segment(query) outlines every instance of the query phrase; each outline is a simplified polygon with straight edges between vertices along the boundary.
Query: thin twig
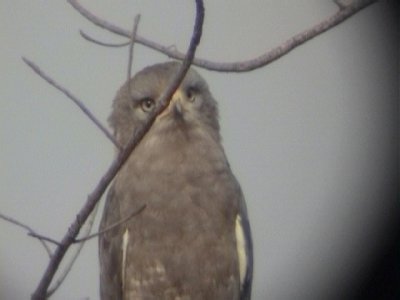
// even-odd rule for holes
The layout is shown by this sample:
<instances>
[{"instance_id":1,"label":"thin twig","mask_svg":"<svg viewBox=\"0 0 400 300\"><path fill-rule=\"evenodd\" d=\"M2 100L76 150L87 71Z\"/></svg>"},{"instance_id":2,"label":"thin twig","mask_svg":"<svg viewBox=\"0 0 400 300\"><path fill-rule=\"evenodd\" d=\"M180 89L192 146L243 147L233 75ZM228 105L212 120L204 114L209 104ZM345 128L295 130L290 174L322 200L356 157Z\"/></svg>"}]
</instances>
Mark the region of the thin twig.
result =
<instances>
[{"instance_id":1,"label":"thin twig","mask_svg":"<svg viewBox=\"0 0 400 300\"><path fill-rule=\"evenodd\" d=\"M37 74L51 85L63 93L76 104L87 117L103 132L106 136L117 148L121 148L117 141L115 140L113 136L101 123L80 100L69 91L65 88L52 79L49 75L45 74L37 65L28 59L22 56L23 61Z\"/></svg>"},{"instance_id":2,"label":"thin twig","mask_svg":"<svg viewBox=\"0 0 400 300\"><path fill-rule=\"evenodd\" d=\"M140 14L139 14L135 16L134 21L132 33L129 50L128 63L127 78L127 82L129 82L129 94L131 90L130 84L131 82L132 65L133 59L134 46L136 38L137 32L138 24L140 20Z\"/></svg>"},{"instance_id":3,"label":"thin twig","mask_svg":"<svg viewBox=\"0 0 400 300\"><path fill-rule=\"evenodd\" d=\"M86 40L93 43L103 46L108 47L124 47L130 45L131 42L130 41L121 43L110 43L101 41L94 38L89 35L83 31L81 30L79 30L80 35Z\"/></svg>"},{"instance_id":4,"label":"thin twig","mask_svg":"<svg viewBox=\"0 0 400 300\"><path fill-rule=\"evenodd\" d=\"M17 220L13 218L0 213L0 219L2 219L8 222L23 228L28 231L28 235L31 235L36 234L36 231L34 230L29 226L25 224L24 224ZM50 248L45 242L47 239L35 236L35 238L37 238L43 246L45 249L50 259L52 256L52 252Z\"/></svg>"},{"instance_id":5,"label":"thin twig","mask_svg":"<svg viewBox=\"0 0 400 300\"><path fill-rule=\"evenodd\" d=\"M253 59L233 62L216 62L199 58L195 58L191 64L213 71L224 72L246 72L263 67L281 57L300 45L335 26L341 23L356 13L377 1L378 0L354 0L352 3L339 9L337 12L323 21L295 35L276 47ZM105 20L98 17L82 6L78 0L68 0L69 3L82 15L94 24L102 28L118 35L130 38L131 34L129 31L119 27ZM182 60L186 56L180 52L147 39L137 34L136 42L156 51L160 52L171 58Z\"/></svg>"},{"instance_id":6,"label":"thin twig","mask_svg":"<svg viewBox=\"0 0 400 300\"><path fill-rule=\"evenodd\" d=\"M149 117L146 123L135 131L132 137L124 149L118 154L116 159L112 163L107 171L100 180L96 187L88 197L85 204L79 212L76 218L61 241L61 245L57 247L36 289L30 298L33 300L42 300L46 299L49 285L65 254L78 235L81 227L92 211L110 183L129 157L133 150L140 142L152 125L156 118L167 106L173 94L180 84L189 68L197 47L200 41L204 17L204 8L202 0L195 0L196 4L196 15L195 24L187 55L178 72L160 99L160 103Z\"/></svg>"},{"instance_id":7,"label":"thin twig","mask_svg":"<svg viewBox=\"0 0 400 300\"><path fill-rule=\"evenodd\" d=\"M146 207L145 203L144 205L137 210L132 213L127 217L113 224L102 230L90 235L84 237L84 238L77 239L73 242L76 243L81 243L101 235L111 230L120 225L125 223L135 216L141 213Z\"/></svg>"},{"instance_id":8,"label":"thin twig","mask_svg":"<svg viewBox=\"0 0 400 300\"><path fill-rule=\"evenodd\" d=\"M83 238L76 239L74 243L79 243L79 245L75 251L67 265L64 269L62 273L55 282L49 289L47 295L50 296L55 293L64 281L66 277L67 277L73 266L79 256L82 249L86 241L98 235L100 233L96 233L91 235L89 234L91 230L94 220L96 214L98 209L98 204L92 212L87 222L86 223L87 225L83 234ZM135 18L135 30L133 31L135 34L137 25L139 18ZM141 211L144 207L137 212L136 212L129 217L132 217Z\"/></svg>"},{"instance_id":9,"label":"thin twig","mask_svg":"<svg viewBox=\"0 0 400 300\"><path fill-rule=\"evenodd\" d=\"M85 243L84 240L83 242L79 244L76 248L75 252L70 260L67 264L60 276L57 279L52 286L50 286L47 294L50 296L60 287L71 270L75 262L79 256L81 251L82 250ZM89 236L91 230L98 210L99 205L96 205L94 209L90 215L86 223L85 232L84 230L83 236L85 237Z\"/></svg>"},{"instance_id":10,"label":"thin twig","mask_svg":"<svg viewBox=\"0 0 400 300\"><path fill-rule=\"evenodd\" d=\"M40 240L46 241L53 244L57 246L60 246L61 244L60 242L52 238L48 237L44 235L33 232L28 232L28 235L32 237L36 238Z\"/></svg>"}]
</instances>

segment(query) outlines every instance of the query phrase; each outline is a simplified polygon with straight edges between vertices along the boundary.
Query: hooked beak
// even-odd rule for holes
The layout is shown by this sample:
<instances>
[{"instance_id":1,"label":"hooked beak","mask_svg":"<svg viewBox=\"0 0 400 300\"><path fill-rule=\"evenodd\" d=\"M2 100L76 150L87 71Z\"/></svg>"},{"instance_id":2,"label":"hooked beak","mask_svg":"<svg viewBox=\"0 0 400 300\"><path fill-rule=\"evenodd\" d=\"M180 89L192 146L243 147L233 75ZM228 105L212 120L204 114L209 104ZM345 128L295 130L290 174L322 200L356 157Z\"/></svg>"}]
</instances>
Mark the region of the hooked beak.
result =
<instances>
[{"instance_id":1,"label":"hooked beak","mask_svg":"<svg viewBox=\"0 0 400 300\"><path fill-rule=\"evenodd\" d=\"M165 116L170 115L174 118L177 119L183 119L183 111L182 102L184 98L182 97L184 97L181 90L179 88L173 95L168 107L161 113L159 117L161 118Z\"/></svg>"},{"instance_id":2,"label":"hooked beak","mask_svg":"<svg viewBox=\"0 0 400 300\"><path fill-rule=\"evenodd\" d=\"M183 117L182 100L181 93L179 90L175 92L174 96L173 96L170 104L171 108L170 109L174 117L178 118L182 118Z\"/></svg>"}]
</instances>

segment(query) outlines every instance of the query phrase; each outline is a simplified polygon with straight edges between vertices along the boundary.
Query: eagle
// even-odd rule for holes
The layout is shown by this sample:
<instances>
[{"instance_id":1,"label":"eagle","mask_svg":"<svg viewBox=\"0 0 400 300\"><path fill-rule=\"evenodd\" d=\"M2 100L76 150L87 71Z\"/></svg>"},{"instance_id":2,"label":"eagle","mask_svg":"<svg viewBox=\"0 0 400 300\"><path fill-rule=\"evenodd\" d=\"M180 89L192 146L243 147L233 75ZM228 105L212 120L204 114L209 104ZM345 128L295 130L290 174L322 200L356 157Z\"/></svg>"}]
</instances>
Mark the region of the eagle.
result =
<instances>
[{"instance_id":1,"label":"eagle","mask_svg":"<svg viewBox=\"0 0 400 300\"><path fill-rule=\"evenodd\" d=\"M116 176L108 192L100 225L99 248L100 274L100 294L102 300L154 299L179 300L194 299L242 300L251 298L253 259L251 231L244 197L239 184L232 172L221 142L217 103L213 97L205 80L195 70L191 68L174 94L168 106L156 119L152 126ZM161 96L180 68L180 62L166 62L147 67L140 71L122 86L114 99L109 122L116 139L121 146L126 145L137 128L146 122L150 113L154 110ZM134 212L141 208L145 207L139 214L125 220Z\"/></svg>"}]
</instances>

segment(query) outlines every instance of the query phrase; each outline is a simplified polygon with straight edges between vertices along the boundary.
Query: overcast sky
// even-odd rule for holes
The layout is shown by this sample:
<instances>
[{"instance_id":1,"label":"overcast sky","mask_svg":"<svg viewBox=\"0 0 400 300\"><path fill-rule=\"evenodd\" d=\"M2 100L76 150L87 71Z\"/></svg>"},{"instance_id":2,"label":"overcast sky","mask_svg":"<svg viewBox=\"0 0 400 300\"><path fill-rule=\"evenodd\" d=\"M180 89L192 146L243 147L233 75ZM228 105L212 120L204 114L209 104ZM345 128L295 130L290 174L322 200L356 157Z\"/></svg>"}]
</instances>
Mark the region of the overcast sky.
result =
<instances>
[{"instance_id":1,"label":"overcast sky","mask_svg":"<svg viewBox=\"0 0 400 300\"><path fill-rule=\"evenodd\" d=\"M343 293L359 288L373 261L384 253L385 244L395 229L391 224L399 210L398 195L398 25L393 5L381 0L335 28L312 40L267 67L249 73L225 74L201 70L219 104L223 139L228 158L247 199L255 249L254 299L345 299ZM2 72L0 83L0 177L0 211L28 224L41 233L55 239L61 239L75 215L114 157L113 146L93 124L63 95L47 84L22 63L21 56L30 58L81 99L105 125L115 93L125 80L128 48L110 49L88 43L79 36L79 28L103 41L118 42L125 40L95 27L84 19L65 1L19 1L3 0L0 7L0 34L2 38L0 65ZM204 32L197 56L217 61L245 60L259 55L334 13L337 8L330 0L239 1L205 0L206 13ZM193 1L129 1L81 0L83 4L94 13L126 29L131 29L134 15L141 12L139 34L155 41L185 50L191 34L194 12ZM41 245L19 228L0 221L0 299L27 299L35 288L49 261ZM69 277L52 299L98 299L97 240L88 242ZM134 73L147 65L168 60L165 56L138 45L135 49Z\"/></svg>"}]
</instances>

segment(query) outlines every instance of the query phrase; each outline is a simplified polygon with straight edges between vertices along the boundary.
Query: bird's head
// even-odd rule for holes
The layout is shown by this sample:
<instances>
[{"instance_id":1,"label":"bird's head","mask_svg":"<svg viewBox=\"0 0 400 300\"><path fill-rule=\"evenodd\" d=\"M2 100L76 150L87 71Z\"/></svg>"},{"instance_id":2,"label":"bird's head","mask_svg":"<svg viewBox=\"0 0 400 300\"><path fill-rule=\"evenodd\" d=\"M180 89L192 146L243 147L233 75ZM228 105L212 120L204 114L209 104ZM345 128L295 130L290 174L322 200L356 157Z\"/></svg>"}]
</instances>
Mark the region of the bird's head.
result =
<instances>
[{"instance_id":1,"label":"bird's head","mask_svg":"<svg viewBox=\"0 0 400 300\"><path fill-rule=\"evenodd\" d=\"M155 108L162 95L179 69L181 63L175 62L168 62L147 67L139 72L129 81L123 85L117 94L113 104L113 110L109 118L110 124L113 127L116 138L120 144L125 145L131 136L134 130L148 119L149 115ZM194 70L190 69L179 87L174 94L168 106L157 118L152 129L162 134L166 134L172 131L181 130L186 131L195 128L201 128L210 132L219 138L219 134L218 113L217 104L210 92L207 84L203 78Z\"/></svg>"}]
</instances>

